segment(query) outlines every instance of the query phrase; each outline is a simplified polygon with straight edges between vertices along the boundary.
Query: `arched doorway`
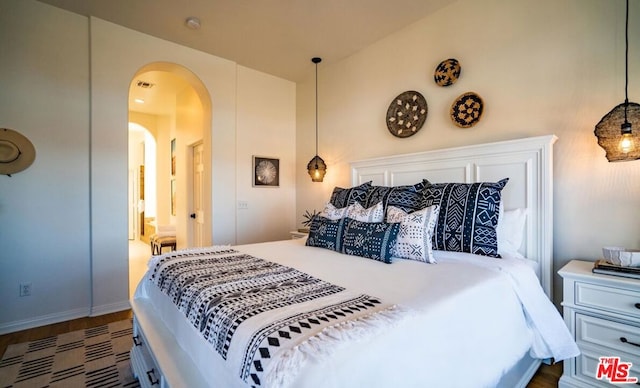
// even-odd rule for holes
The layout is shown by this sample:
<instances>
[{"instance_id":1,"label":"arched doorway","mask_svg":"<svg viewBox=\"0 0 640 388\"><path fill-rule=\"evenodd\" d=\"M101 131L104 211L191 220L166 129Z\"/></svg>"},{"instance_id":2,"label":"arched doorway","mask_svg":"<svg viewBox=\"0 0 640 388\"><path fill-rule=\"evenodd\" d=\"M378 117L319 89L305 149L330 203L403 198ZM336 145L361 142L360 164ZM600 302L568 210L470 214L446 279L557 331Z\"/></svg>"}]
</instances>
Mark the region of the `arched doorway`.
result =
<instances>
[{"instance_id":1,"label":"arched doorway","mask_svg":"<svg viewBox=\"0 0 640 388\"><path fill-rule=\"evenodd\" d=\"M132 79L129 90L129 123L139 125L147 129L156 142L156 157L151 162L146 157L144 166L129 165L130 170L142 172L145 180L129 183L140 187L142 182L147 193L151 190L155 193L155 202L143 200L143 215L138 206L138 214L131 218L138 220L137 231L128 235L135 237L132 244L130 239L129 260L130 294L134 292L136 286L146 267L146 262L151 255L151 249L148 245L149 237L155 233L174 233L178 248L211 245L211 104L209 95L202 83L192 72L181 66L169 63L153 63L141 68ZM196 154L201 162L196 168L193 159ZM148 175L155 169L153 179ZM139 249L141 243L146 245L145 249ZM154 164L153 169L146 166L150 163ZM194 155L194 149L200 150Z\"/></svg>"}]
</instances>

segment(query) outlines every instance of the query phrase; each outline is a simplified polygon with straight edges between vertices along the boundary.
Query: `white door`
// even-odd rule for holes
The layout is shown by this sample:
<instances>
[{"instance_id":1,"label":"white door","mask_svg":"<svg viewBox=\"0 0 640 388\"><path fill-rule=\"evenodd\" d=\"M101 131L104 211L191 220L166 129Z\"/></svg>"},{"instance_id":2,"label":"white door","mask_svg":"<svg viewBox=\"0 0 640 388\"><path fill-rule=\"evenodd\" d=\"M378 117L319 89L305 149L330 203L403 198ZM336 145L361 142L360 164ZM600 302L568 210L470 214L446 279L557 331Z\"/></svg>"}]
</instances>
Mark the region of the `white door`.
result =
<instances>
[{"instance_id":1,"label":"white door","mask_svg":"<svg viewBox=\"0 0 640 388\"><path fill-rule=\"evenodd\" d=\"M204 231L205 213L203 207L203 200L204 196L203 189L204 166L203 161L203 147L202 143L198 143L192 146L192 158L193 184L192 191L193 195L192 202L191 221L192 225L191 229L193 233L191 234L192 238L192 242L191 246L196 247L200 247L204 246Z\"/></svg>"}]
</instances>

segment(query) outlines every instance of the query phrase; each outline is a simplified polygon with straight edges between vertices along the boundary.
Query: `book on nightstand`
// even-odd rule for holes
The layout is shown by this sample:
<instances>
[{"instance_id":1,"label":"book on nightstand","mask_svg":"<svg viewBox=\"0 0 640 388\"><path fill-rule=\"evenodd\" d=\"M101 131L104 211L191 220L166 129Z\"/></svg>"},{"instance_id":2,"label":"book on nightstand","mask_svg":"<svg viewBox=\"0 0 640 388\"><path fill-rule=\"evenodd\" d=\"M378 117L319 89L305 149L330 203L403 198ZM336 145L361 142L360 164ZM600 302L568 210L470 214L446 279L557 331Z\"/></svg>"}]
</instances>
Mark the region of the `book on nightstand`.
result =
<instances>
[{"instance_id":1,"label":"book on nightstand","mask_svg":"<svg viewBox=\"0 0 640 388\"><path fill-rule=\"evenodd\" d=\"M640 279L640 267L627 267L614 264L601 259L594 262L594 266L592 270L593 273L603 274L617 276L633 278Z\"/></svg>"}]
</instances>

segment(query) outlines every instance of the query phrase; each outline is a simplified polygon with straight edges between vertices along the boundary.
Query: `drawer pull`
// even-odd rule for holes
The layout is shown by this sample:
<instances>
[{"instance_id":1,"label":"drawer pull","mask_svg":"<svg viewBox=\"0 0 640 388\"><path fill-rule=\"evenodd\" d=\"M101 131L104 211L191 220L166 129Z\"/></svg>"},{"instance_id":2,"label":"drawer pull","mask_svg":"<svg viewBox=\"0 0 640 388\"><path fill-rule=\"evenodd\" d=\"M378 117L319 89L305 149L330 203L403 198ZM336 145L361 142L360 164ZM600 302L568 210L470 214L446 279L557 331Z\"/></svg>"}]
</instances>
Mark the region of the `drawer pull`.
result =
<instances>
[{"instance_id":1,"label":"drawer pull","mask_svg":"<svg viewBox=\"0 0 640 388\"><path fill-rule=\"evenodd\" d=\"M638 309L640 309L640 303L635 303L634 306Z\"/></svg>"},{"instance_id":2,"label":"drawer pull","mask_svg":"<svg viewBox=\"0 0 640 388\"><path fill-rule=\"evenodd\" d=\"M639 347L640 347L640 344L628 341L627 338L623 337L620 337L620 341L624 343L627 343L634 346Z\"/></svg>"},{"instance_id":3,"label":"drawer pull","mask_svg":"<svg viewBox=\"0 0 640 388\"><path fill-rule=\"evenodd\" d=\"M133 342L135 346L140 346L142 344L140 340L139 341L139 336L133 336Z\"/></svg>"},{"instance_id":4,"label":"drawer pull","mask_svg":"<svg viewBox=\"0 0 640 388\"><path fill-rule=\"evenodd\" d=\"M155 370L153 367L152 369L146 372L148 379L151 385L155 385L159 384L159 380L156 379L155 374Z\"/></svg>"}]
</instances>

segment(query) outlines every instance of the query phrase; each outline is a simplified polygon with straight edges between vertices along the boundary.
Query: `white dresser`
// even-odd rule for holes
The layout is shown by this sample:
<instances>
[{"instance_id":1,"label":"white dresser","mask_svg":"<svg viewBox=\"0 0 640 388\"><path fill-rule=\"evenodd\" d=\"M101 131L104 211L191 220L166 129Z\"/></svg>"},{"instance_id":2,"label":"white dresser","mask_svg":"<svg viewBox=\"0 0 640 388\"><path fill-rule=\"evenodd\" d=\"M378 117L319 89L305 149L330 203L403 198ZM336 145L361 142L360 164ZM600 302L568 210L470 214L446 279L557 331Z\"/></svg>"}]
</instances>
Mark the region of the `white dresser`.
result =
<instances>
[{"instance_id":1,"label":"white dresser","mask_svg":"<svg viewBox=\"0 0 640 388\"><path fill-rule=\"evenodd\" d=\"M606 379L597 380L596 376L600 357L619 357L621 362L633 363L628 376L640 378L640 280L616 276L592 273L593 262L574 260L563 267L558 273L563 279L563 313L565 322L573 335L581 351L580 355L573 359L564 361L564 371L559 383L559 387L612 387Z\"/></svg>"}]
</instances>

